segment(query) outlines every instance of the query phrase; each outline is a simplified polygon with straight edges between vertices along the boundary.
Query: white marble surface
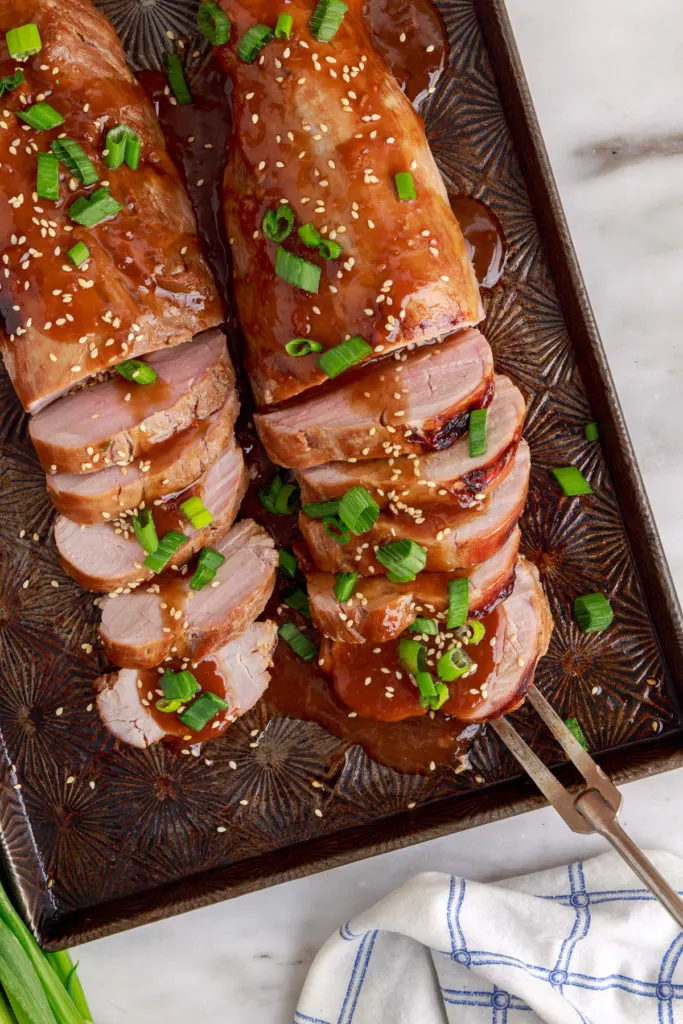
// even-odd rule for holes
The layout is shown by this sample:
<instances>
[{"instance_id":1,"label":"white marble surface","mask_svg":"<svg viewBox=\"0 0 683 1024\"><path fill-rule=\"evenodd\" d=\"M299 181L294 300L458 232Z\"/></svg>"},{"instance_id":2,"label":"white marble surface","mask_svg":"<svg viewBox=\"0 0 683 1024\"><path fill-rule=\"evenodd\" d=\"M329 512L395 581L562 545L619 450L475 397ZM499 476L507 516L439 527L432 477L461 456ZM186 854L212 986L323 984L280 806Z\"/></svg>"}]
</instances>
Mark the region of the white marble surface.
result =
<instances>
[{"instance_id":1,"label":"white marble surface","mask_svg":"<svg viewBox=\"0 0 683 1024\"><path fill-rule=\"evenodd\" d=\"M678 0L646 4L630 0L509 0L510 10L550 154L621 399L679 592L683 592L683 542L680 531L683 485L681 437L683 433L683 353L680 336L683 313L683 111L680 88L680 55L683 50L683 11ZM573 836L551 811L545 810L302 880L95 943L77 951L97 1024L180 1024L192 1019L207 1024L286 1024L313 953L337 925L418 870L432 868L488 879L564 862L602 849L602 843ZM664 847L683 856L683 815L679 798L683 774L678 772L626 786L624 822L641 845Z\"/></svg>"}]
</instances>

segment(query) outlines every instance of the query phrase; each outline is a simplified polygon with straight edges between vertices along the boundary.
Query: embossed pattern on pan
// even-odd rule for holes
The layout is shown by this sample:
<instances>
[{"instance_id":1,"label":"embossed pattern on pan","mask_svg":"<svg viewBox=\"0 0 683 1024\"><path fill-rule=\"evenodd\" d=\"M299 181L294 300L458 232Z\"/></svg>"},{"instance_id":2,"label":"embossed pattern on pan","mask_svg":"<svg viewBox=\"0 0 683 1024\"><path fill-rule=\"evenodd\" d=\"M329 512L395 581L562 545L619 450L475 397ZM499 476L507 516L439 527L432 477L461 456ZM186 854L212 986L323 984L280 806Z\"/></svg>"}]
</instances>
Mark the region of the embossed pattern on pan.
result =
<instances>
[{"instance_id":1,"label":"embossed pattern on pan","mask_svg":"<svg viewBox=\"0 0 683 1024\"><path fill-rule=\"evenodd\" d=\"M50 534L54 517L18 403L4 373L0 378L0 726L1 751L0 832L15 887L34 930L51 946L82 940L305 873L520 811L540 803L493 735L485 731L474 741L469 772L446 765L427 776L402 775L373 762L359 746L349 747L315 724L277 717L264 701L198 757L179 757L161 745L145 751L117 747L93 708L92 682L104 665L90 649L98 616L91 599L61 572ZM608 751L602 762L619 780L681 764L675 691L647 608L650 604L667 636L669 664L682 628L667 574L599 347L562 232L551 184L528 142L535 139L519 103L504 113L477 12L486 26L498 71L523 88L504 12L497 0L438 2L451 38L450 65L424 111L430 142L450 189L474 196L494 209L510 246L503 280L486 296L486 329L499 372L511 375L529 403L526 431L534 462L529 504L522 522L524 551L539 567L557 621L549 652L539 668L538 685L561 713L579 717L593 751ZM134 68L157 65L171 33L192 31L195 0L100 0L123 40ZM598 588L612 596L616 622L608 632L584 637L571 621L572 596ZM547 466L571 463L591 472L595 495L567 500L548 481ZM522 709L514 721L544 759L554 760L558 753ZM523 147L526 173L540 175L546 191L531 206L518 156ZM584 442L583 427L598 411L606 426L604 446ZM536 224L539 217L562 290L559 298ZM601 408L591 410L581 378L580 365ZM622 491L618 503L602 449ZM203 48L189 60L197 67ZM628 535L621 511L627 507Z\"/></svg>"}]
</instances>

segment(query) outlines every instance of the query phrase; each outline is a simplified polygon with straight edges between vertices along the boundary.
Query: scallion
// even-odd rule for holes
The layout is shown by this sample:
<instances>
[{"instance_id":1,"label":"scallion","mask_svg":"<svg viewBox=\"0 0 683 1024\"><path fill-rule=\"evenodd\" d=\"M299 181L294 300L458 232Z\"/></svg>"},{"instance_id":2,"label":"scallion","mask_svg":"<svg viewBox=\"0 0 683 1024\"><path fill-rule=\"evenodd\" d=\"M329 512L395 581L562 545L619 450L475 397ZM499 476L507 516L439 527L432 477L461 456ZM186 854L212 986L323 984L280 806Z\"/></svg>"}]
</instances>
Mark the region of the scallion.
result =
<instances>
[{"instance_id":1,"label":"scallion","mask_svg":"<svg viewBox=\"0 0 683 1024\"><path fill-rule=\"evenodd\" d=\"M417 199L413 176L411 172L398 172L394 177L398 197L400 201L410 201Z\"/></svg>"},{"instance_id":2,"label":"scallion","mask_svg":"<svg viewBox=\"0 0 683 1024\"><path fill-rule=\"evenodd\" d=\"M425 699L429 703L436 697L437 693L433 678L429 672L425 671L418 671L415 675L415 680L420 692L420 697Z\"/></svg>"},{"instance_id":3,"label":"scallion","mask_svg":"<svg viewBox=\"0 0 683 1024\"><path fill-rule=\"evenodd\" d=\"M601 592L577 596L574 601L573 608L574 617L583 634L601 631L608 627L613 620L614 614L608 599Z\"/></svg>"},{"instance_id":4,"label":"scallion","mask_svg":"<svg viewBox=\"0 0 683 1024\"><path fill-rule=\"evenodd\" d=\"M169 699L164 697L157 700L155 704L156 709L163 713L167 714L176 713L183 705L183 701L177 698L173 699Z\"/></svg>"},{"instance_id":5,"label":"scallion","mask_svg":"<svg viewBox=\"0 0 683 1024\"><path fill-rule=\"evenodd\" d=\"M339 500L333 500L325 502L316 502L306 503L301 507L305 514L314 519L323 519L337 516L339 508Z\"/></svg>"},{"instance_id":6,"label":"scallion","mask_svg":"<svg viewBox=\"0 0 683 1024\"><path fill-rule=\"evenodd\" d=\"M48 103L44 102L38 102L38 103L17 112L17 116L23 121L31 127L38 130L50 130L64 123L64 117Z\"/></svg>"},{"instance_id":7,"label":"scallion","mask_svg":"<svg viewBox=\"0 0 683 1024\"><path fill-rule=\"evenodd\" d=\"M584 434L585 440L591 442L599 440L599 430L597 422L593 421L585 425L584 430Z\"/></svg>"},{"instance_id":8,"label":"scallion","mask_svg":"<svg viewBox=\"0 0 683 1024\"><path fill-rule=\"evenodd\" d=\"M295 338L286 343L285 348L288 354L295 357L302 357L314 353L321 352L323 347L320 343L312 339L300 338Z\"/></svg>"},{"instance_id":9,"label":"scallion","mask_svg":"<svg viewBox=\"0 0 683 1024\"><path fill-rule=\"evenodd\" d=\"M29 23L22 26L11 29L6 33L6 42L10 57L23 62L42 49L42 42L38 26L34 23Z\"/></svg>"},{"instance_id":10,"label":"scallion","mask_svg":"<svg viewBox=\"0 0 683 1024\"><path fill-rule=\"evenodd\" d=\"M437 663L437 673L440 679L450 682L460 678L466 674L471 668L474 663L470 657L460 648L452 648L440 656Z\"/></svg>"},{"instance_id":11,"label":"scallion","mask_svg":"<svg viewBox=\"0 0 683 1024\"><path fill-rule=\"evenodd\" d=\"M439 710L448 699L450 694L447 686L442 682L437 682L435 685L436 695L431 700L429 705L431 710L435 711Z\"/></svg>"},{"instance_id":12,"label":"scallion","mask_svg":"<svg viewBox=\"0 0 683 1024\"><path fill-rule=\"evenodd\" d=\"M292 230L294 221L294 213L291 207L287 204L282 204L275 210L270 208L265 212L262 223L262 228L264 235L268 240L279 243L286 239Z\"/></svg>"},{"instance_id":13,"label":"scallion","mask_svg":"<svg viewBox=\"0 0 683 1024\"><path fill-rule=\"evenodd\" d=\"M183 670L176 673L169 670L166 670L159 680L159 685L166 699L171 700L178 700L182 702L186 702L192 699L193 697L201 688L192 672L188 670Z\"/></svg>"},{"instance_id":14,"label":"scallion","mask_svg":"<svg viewBox=\"0 0 683 1024\"><path fill-rule=\"evenodd\" d=\"M196 569L190 580L190 588L196 591L201 590L205 586L212 582L216 575L217 570L222 565L226 557L216 550L209 547L204 547L200 552Z\"/></svg>"},{"instance_id":15,"label":"scallion","mask_svg":"<svg viewBox=\"0 0 683 1024\"><path fill-rule=\"evenodd\" d=\"M469 606L469 581L467 577L459 577L448 582L448 605L447 628L452 629L465 624Z\"/></svg>"},{"instance_id":16,"label":"scallion","mask_svg":"<svg viewBox=\"0 0 683 1024\"><path fill-rule=\"evenodd\" d=\"M275 476L269 485L260 489L258 493L261 503L271 514L282 515L291 515L296 511L298 500L298 487L294 484L286 484L281 477Z\"/></svg>"},{"instance_id":17,"label":"scallion","mask_svg":"<svg viewBox=\"0 0 683 1024\"><path fill-rule=\"evenodd\" d=\"M335 575L334 593L337 600L342 603L348 601L351 597L355 588L359 575L357 572L340 572Z\"/></svg>"},{"instance_id":18,"label":"scallion","mask_svg":"<svg viewBox=\"0 0 683 1024\"><path fill-rule=\"evenodd\" d=\"M340 500L337 514L353 534L360 535L370 530L377 520L380 512L379 506L367 490L361 486L355 486L348 490Z\"/></svg>"},{"instance_id":19,"label":"scallion","mask_svg":"<svg viewBox=\"0 0 683 1024\"><path fill-rule=\"evenodd\" d=\"M568 466L564 467L555 467L550 470L551 474L556 480L560 486L565 496L575 496L593 494L592 488L579 469L575 466Z\"/></svg>"},{"instance_id":20,"label":"scallion","mask_svg":"<svg viewBox=\"0 0 683 1024\"><path fill-rule=\"evenodd\" d=\"M416 640L406 637L400 637L398 645L398 652L399 658L404 667L414 676L419 672L426 668L426 661L427 653L425 647Z\"/></svg>"},{"instance_id":21,"label":"scallion","mask_svg":"<svg viewBox=\"0 0 683 1024\"><path fill-rule=\"evenodd\" d=\"M337 517L327 517L323 519L323 528L326 534L332 539L338 543L345 544L349 542L349 531L345 524Z\"/></svg>"},{"instance_id":22,"label":"scallion","mask_svg":"<svg viewBox=\"0 0 683 1024\"><path fill-rule=\"evenodd\" d=\"M321 271L319 267L290 252L279 246L276 254L275 267L276 275L290 284L312 294L318 294Z\"/></svg>"},{"instance_id":23,"label":"scallion","mask_svg":"<svg viewBox=\"0 0 683 1024\"><path fill-rule=\"evenodd\" d=\"M76 267L80 266L90 258L90 252L87 246L82 241L79 241L67 252L67 256Z\"/></svg>"},{"instance_id":24,"label":"scallion","mask_svg":"<svg viewBox=\"0 0 683 1024\"><path fill-rule=\"evenodd\" d=\"M412 632L419 633L425 635L438 635L439 630L437 621L434 619L425 618L418 616L408 628Z\"/></svg>"},{"instance_id":25,"label":"scallion","mask_svg":"<svg viewBox=\"0 0 683 1024\"><path fill-rule=\"evenodd\" d=\"M210 691L203 691L187 709L179 714L180 721L194 732L199 732L221 711L228 710L229 703Z\"/></svg>"},{"instance_id":26,"label":"scallion","mask_svg":"<svg viewBox=\"0 0 683 1024\"><path fill-rule=\"evenodd\" d=\"M173 53L165 53L163 59L169 85L177 102L183 105L189 105L193 102L191 93L185 77L181 60L177 54Z\"/></svg>"},{"instance_id":27,"label":"scallion","mask_svg":"<svg viewBox=\"0 0 683 1024\"><path fill-rule=\"evenodd\" d=\"M302 242L309 247L317 248L322 240L322 237L312 223L306 223L298 228L298 235Z\"/></svg>"},{"instance_id":28,"label":"scallion","mask_svg":"<svg viewBox=\"0 0 683 1024\"><path fill-rule=\"evenodd\" d=\"M85 227L92 227L116 215L124 208L122 204L115 200L107 188L103 187L95 191L89 199L82 197L72 204L69 209L69 215L71 219Z\"/></svg>"},{"instance_id":29,"label":"scallion","mask_svg":"<svg viewBox=\"0 0 683 1024\"><path fill-rule=\"evenodd\" d=\"M572 716L564 720L564 723L577 741L587 751L590 749L584 733L576 717Z\"/></svg>"},{"instance_id":30,"label":"scallion","mask_svg":"<svg viewBox=\"0 0 683 1024\"><path fill-rule=\"evenodd\" d=\"M213 0L200 3L197 15L197 24L199 29L212 45L223 45L229 41L231 33L231 24L225 13L221 9Z\"/></svg>"},{"instance_id":31,"label":"scallion","mask_svg":"<svg viewBox=\"0 0 683 1024\"><path fill-rule=\"evenodd\" d=\"M0 98L6 93L12 91L24 82L24 74L23 69L17 68L12 75L4 76L0 77Z\"/></svg>"},{"instance_id":32,"label":"scallion","mask_svg":"<svg viewBox=\"0 0 683 1024\"><path fill-rule=\"evenodd\" d=\"M312 660L318 656L318 646L309 639L306 635L302 633L294 623L290 622L285 622L279 627L278 632L279 637L303 660L307 662Z\"/></svg>"},{"instance_id":33,"label":"scallion","mask_svg":"<svg viewBox=\"0 0 683 1024\"><path fill-rule=\"evenodd\" d=\"M204 528L214 522L214 517L198 496L191 496L180 504L179 508L184 517L189 521L194 529L199 530Z\"/></svg>"},{"instance_id":34,"label":"scallion","mask_svg":"<svg viewBox=\"0 0 683 1024\"><path fill-rule=\"evenodd\" d=\"M248 29L240 39L237 50L237 55L239 59L248 64L253 64L260 53L261 49L274 38L275 32L269 27L261 24L257 24Z\"/></svg>"},{"instance_id":35,"label":"scallion","mask_svg":"<svg viewBox=\"0 0 683 1024\"><path fill-rule=\"evenodd\" d=\"M112 170L118 169L124 161L133 171L138 168L141 148L141 141L139 136L134 130L123 124L120 124L108 131L105 140L105 162L108 168Z\"/></svg>"},{"instance_id":36,"label":"scallion","mask_svg":"<svg viewBox=\"0 0 683 1024\"><path fill-rule=\"evenodd\" d=\"M183 534L177 531L172 530L167 533L160 539L157 547L154 552L149 553L144 560L143 565L157 574L164 570L177 550L187 541L187 537Z\"/></svg>"},{"instance_id":37,"label":"scallion","mask_svg":"<svg viewBox=\"0 0 683 1024\"><path fill-rule=\"evenodd\" d=\"M291 578L295 577L298 568L298 564L296 558L293 553L284 548L280 547L278 548L279 562L279 567L285 574Z\"/></svg>"},{"instance_id":38,"label":"scallion","mask_svg":"<svg viewBox=\"0 0 683 1024\"><path fill-rule=\"evenodd\" d=\"M137 513L133 518L133 526L136 538L138 542L148 554L155 552L159 545L158 537L151 510L146 509L139 509Z\"/></svg>"},{"instance_id":39,"label":"scallion","mask_svg":"<svg viewBox=\"0 0 683 1024\"><path fill-rule=\"evenodd\" d=\"M134 359L129 359L118 364L113 367L116 372L126 380L142 385L147 385L152 383L157 380L158 375L155 370L142 360Z\"/></svg>"},{"instance_id":40,"label":"scallion","mask_svg":"<svg viewBox=\"0 0 683 1024\"><path fill-rule=\"evenodd\" d=\"M310 610L309 599L306 591L298 587L283 596L283 603L305 617L311 619Z\"/></svg>"},{"instance_id":41,"label":"scallion","mask_svg":"<svg viewBox=\"0 0 683 1024\"><path fill-rule=\"evenodd\" d=\"M71 175L81 182L85 187L96 183L100 179L94 165L77 142L69 138L55 139L51 145L51 150L65 166Z\"/></svg>"},{"instance_id":42,"label":"scallion","mask_svg":"<svg viewBox=\"0 0 683 1024\"><path fill-rule=\"evenodd\" d=\"M485 628L481 621L477 620L468 620L467 625L471 631L471 632L466 641L468 645L474 646L480 643L486 632Z\"/></svg>"},{"instance_id":43,"label":"scallion","mask_svg":"<svg viewBox=\"0 0 683 1024\"><path fill-rule=\"evenodd\" d=\"M414 580L419 572L425 568L427 557L427 551L413 540L401 539L382 546L377 551L375 556L378 562L385 567L387 578L390 582L404 583Z\"/></svg>"},{"instance_id":44,"label":"scallion","mask_svg":"<svg viewBox=\"0 0 683 1024\"><path fill-rule=\"evenodd\" d=\"M290 38L293 25L293 19L291 15L287 13L281 13L278 17L275 30L275 37L281 40L285 40Z\"/></svg>"},{"instance_id":45,"label":"scallion","mask_svg":"<svg viewBox=\"0 0 683 1024\"><path fill-rule=\"evenodd\" d=\"M340 344L322 353L317 360L317 365L331 379L335 378L356 364L371 356L373 352L372 346L359 336L353 336Z\"/></svg>"},{"instance_id":46,"label":"scallion","mask_svg":"<svg viewBox=\"0 0 683 1024\"><path fill-rule=\"evenodd\" d=\"M330 42L341 25L348 9L347 5L340 0L319 0L309 21L309 27L313 37L322 42Z\"/></svg>"},{"instance_id":47,"label":"scallion","mask_svg":"<svg viewBox=\"0 0 683 1024\"><path fill-rule=\"evenodd\" d=\"M337 241L326 239L321 239L318 245L318 250L325 260L337 260L342 254L342 247Z\"/></svg>"},{"instance_id":48,"label":"scallion","mask_svg":"<svg viewBox=\"0 0 683 1024\"><path fill-rule=\"evenodd\" d=\"M469 454L472 459L486 454L487 446L487 421L488 411L485 407L484 409L471 410L469 417Z\"/></svg>"},{"instance_id":49,"label":"scallion","mask_svg":"<svg viewBox=\"0 0 683 1024\"><path fill-rule=\"evenodd\" d=\"M40 152L37 156L37 174L36 191L39 198L54 201L59 201L59 161L57 157L50 153Z\"/></svg>"}]
</instances>

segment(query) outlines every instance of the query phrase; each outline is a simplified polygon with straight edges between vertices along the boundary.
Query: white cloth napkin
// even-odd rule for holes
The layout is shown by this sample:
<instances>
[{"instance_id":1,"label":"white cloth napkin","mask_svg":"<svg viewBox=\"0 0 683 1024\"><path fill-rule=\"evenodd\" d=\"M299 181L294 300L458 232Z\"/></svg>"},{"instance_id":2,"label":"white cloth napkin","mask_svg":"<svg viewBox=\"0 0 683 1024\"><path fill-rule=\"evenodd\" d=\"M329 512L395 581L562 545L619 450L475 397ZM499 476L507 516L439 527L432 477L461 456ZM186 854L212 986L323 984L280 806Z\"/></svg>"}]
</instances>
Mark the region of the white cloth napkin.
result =
<instances>
[{"instance_id":1,"label":"white cloth napkin","mask_svg":"<svg viewBox=\"0 0 683 1024\"><path fill-rule=\"evenodd\" d=\"M324 945L313 962L301 995L294 1024L534 1024L539 1021L551 1024L680 1024L683 1020L683 933L622 861L611 851L593 860L493 884L482 884L439 873L422 873L343 926ZM674 887L683 890L683 861L667 853L653 853L651 858Z\"/></svg>"}]
</instances>

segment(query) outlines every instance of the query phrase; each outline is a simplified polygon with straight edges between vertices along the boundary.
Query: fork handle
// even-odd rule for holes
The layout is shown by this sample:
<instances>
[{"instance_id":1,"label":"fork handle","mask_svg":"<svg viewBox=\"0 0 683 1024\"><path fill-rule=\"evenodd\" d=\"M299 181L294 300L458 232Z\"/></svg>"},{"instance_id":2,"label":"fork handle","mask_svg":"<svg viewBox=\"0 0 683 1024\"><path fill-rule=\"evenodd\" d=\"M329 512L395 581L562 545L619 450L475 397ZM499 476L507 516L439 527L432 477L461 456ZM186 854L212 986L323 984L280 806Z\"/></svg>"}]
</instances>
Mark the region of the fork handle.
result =
<instances>
[{"instance_id":1,"label":"fork handle","mask_svg":"<svg viewBox=\"0 0 683 1024\"><path fill-rule=\"evenodd\" d=\"M677 893L619 824L614 811L596 790L589 789L577 797L575 806L594 829L598 833L607 839L620 856L624 859L675 921L683 930L683 901Z\"/></svg>"}]
</instances>

